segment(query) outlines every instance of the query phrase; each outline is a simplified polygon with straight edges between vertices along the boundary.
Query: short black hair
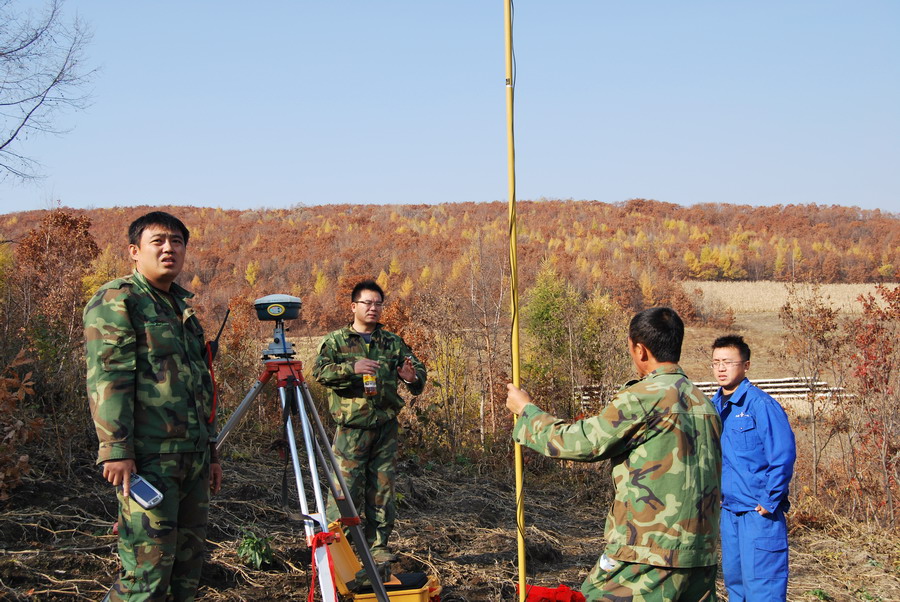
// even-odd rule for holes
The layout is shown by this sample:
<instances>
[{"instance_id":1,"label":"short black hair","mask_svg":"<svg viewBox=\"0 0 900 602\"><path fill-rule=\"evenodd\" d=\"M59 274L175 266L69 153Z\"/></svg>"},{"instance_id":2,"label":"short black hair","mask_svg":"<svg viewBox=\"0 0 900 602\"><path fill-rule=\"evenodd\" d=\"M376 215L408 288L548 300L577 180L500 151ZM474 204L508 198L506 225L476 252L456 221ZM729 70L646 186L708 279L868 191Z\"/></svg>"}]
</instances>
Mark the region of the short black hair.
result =
<instances>
[{"instance_id":1,"label":"short black hair","mask_svg":"<svg viewBox=\"0 0 900 602\"><path fill-rule=\"evenodd\" d=\"M155 211L146 214L133 221L129 227L128 232L129 244L139 246L142 235L144 230L151 226L159 226L173 232L180 232L183 237L186 246L189 239L189 231L183 222L176 217L168 213L160 211Z\"/></svg>"},{"instance_id":2,"label":"short black hair","mask_svg":"<svg viewBox=\"0 0 900 602\"><path fill-rule=\"evenodd\" d=\"M749 346L744 340L742 336L735 334L732 334L719 337L713 342L712 347L713 350L721 348L736 348L739 352L741 359L745 362L749 361L751 356L751 351Z\"/></svg>"},{"instance_id":3,"label":"short black hair","mask_svg":"<svg viewBox=\"0 0 900 602\"><path fill-rule=\"evenodd\" d=\"M633 317L629 326L629 337L633 344L643 344L658 362L669 363L677 363L680 359L681 349L684 336L684 324L676 311L668 307L653 307L640 312Z\"/></svg>"},{"instance_id":4,"label":"short black hair","mask_svg":"<svg viewBox=\"0 0 900 602\"><path fill-rule=\"evenodd\" d=\"M351 301L357 302L362 291L367 290L376 292L381 296L381 300L383 303L385 296L383 290L374 280L368 279L369 280L364 280L356 284L353 288L351 294Z\"/></svg>"}]
</instances>

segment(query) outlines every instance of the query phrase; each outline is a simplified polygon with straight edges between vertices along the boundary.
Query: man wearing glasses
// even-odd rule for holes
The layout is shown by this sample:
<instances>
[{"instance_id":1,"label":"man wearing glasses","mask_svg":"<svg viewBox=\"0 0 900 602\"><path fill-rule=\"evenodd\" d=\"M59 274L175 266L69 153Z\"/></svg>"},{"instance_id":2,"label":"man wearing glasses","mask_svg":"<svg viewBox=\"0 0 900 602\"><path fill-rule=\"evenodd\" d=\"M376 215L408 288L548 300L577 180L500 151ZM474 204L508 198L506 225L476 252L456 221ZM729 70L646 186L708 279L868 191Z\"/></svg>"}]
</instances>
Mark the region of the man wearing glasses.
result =
<instances>
[{"instance_id":1,"label":"man wearing glasses","mask_svg":"<svg viewBox=\"0 0 900 602\"><path fill-rule=\"evenodd\" d=\"M712 400L723 420L722 449L722 511L720 516L723 576L730 602L786 600L788 573L788 547L785 514L789 507L788 490L796 454L795 439L786 414L778 402L755 386L745 377L750 365L750 348L740 335L728 335L716 339L712 346L712 369L720 387Z\"/></svg>"},{"instance_id":2,"label":"man wearing glasses","mask_svg":"<svg viewBox=\"0 0 900 602\"><path fill-rule=\"evenodd\" d=\"M367 280L357 283L351 293L352 323L325 336L320 345L313 371L314 379L329 389L330 411L337 425L333 446L335 455L357 511L363 516L366 536L375 562L390 562L396 559L388 547L388 540L393 528L396 513L394 489L398 443L398 426L397 415L405 403L398 393L399 381L403 382L413 395L420 395L426 383L426 369L401 337L384 329L379 322L384 303L384 293L375 281ZM331 498L326 513L329 521L337 520L341 513Z\"/></svg>"}]
</instances>

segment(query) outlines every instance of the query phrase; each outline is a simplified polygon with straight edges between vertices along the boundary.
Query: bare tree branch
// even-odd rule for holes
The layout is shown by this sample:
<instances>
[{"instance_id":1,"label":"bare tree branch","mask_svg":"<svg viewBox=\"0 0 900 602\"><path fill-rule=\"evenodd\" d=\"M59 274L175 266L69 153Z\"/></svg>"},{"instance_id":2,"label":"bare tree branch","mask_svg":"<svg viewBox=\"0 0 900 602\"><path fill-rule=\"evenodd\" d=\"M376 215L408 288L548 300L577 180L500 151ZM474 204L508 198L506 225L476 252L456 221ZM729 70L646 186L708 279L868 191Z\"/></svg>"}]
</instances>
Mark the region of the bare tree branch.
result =
<instances>
[{"instance_id":1,"label":"bare tree branch","mask_svg":"<svg viewBox=\"0 0 900 602\"><path fill-rule=\"evenodd\" d=\"M15 12L13 0L0 0L0 180L11 177L24 181L38 177L35 168L37 163L17 150L29 133L63 134L67 131L54 125L55 113L65 108L82 109L87 105L89 95L83 91L96 70L83 70L83 55L91 35L77 17L70 24L63 21L61 9L63 0L50 0L43 14L37 19L30 12Z\"/></svg>"}]
</instances>

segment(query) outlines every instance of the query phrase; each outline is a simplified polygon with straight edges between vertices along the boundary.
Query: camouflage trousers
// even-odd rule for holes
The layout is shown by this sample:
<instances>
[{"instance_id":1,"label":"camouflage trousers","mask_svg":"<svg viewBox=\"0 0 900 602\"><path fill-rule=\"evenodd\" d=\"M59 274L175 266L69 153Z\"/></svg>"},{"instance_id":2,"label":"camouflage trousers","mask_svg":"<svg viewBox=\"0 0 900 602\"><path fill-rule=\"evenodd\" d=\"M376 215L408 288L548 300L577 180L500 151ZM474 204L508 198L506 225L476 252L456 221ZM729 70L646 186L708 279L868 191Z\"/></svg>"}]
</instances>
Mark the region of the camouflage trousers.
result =
<instances>
[{"instance_id":1,"label":"camouflage trousers","mask_svg":"<svg viewBox=\"0 0 900 602\"><path fill-rule=\"evenodd\" d=\"M686 568L659 567L650 565L615 561L616 566L610 570L604 570L599 560L582 585L581 590L588 601L629 602L716 602L716 582L717 566Z\"/></svg>"},{"instance_id":2,"label":"camouflage trousers","mask_svg":"<svg viewBox=\"0 0 900 602\"><path fill-rule=\"evenodd\" d=\"M194 600L204 559L209 500L209 451L202 452L158 454L139 457L136 461L138 473L164 493L163 501L153 509L145 510L130 498L125 498L119 492L119 530L118 551L122 565L121 573L107 595L107 600L150 601L176 600L180 602Z\"/></svg>"},{"instance_id":3,"label":"camouflage trousers","mask_svg":"<svg viewBox=\"0 0 900 602\"><path fill-rule=\"evenodd\" d=\"M350 491L350 496L358 513L364 517L363 525L368 543L372 548L386 547L395 522L396 511L394 490L398 444L398 421L394 419L371 429L363 429L338 426L334 439L333 448L343 477ZM330 494L326 515L329 523L340 518L340 511Z\"/></svg>"}]
</instances>

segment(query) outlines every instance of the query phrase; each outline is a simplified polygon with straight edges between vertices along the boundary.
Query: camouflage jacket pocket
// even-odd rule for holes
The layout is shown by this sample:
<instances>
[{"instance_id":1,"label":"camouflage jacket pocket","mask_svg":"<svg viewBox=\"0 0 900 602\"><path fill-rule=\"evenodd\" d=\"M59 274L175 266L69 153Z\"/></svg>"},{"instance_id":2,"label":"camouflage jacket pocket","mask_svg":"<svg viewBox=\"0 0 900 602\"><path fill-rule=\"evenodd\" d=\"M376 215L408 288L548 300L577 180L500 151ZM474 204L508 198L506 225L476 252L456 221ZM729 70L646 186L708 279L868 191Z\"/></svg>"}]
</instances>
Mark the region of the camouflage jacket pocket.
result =
<instances>
[{"instance_id":1,"label":"camouflage jacket pocket","mask_svg":"<svg viewBox=\"0 0 900 602\"><path fill-rule=\"evenodd\" d=\"M145 326L146 340L147 350L149 355L155 357L163 357L172 355L180 350L177 340L174 333L176 332L169 324L156 322L148 322Z\"/></svg>"},{"instance_id":2,"label":"camouflage jacket pocket","mask_svg":"<svg viewBox=\"0 0 900 602\"><path fill-rule=\"evenodd\" d=\"M100 360L104 371L112 372L123 371L132 371L136 370L136 338L132 335L126 335L115 338L115 340L104 340L100 352Z\"/></svg>"},{"instance_id":3,"label":"camouflage jacket pocket","mask_svg":"<svg viewBox=\"0 0 900 602\"><path fill-rule=\"evenodd\" d=\"M355 397L341 397L336 395L331 397L330 404L330 408L332 416L336 423L343 426L357 428L373 428L377 423L377 417L369 400L363 396Z\"/></svg>"}]
</instances>

